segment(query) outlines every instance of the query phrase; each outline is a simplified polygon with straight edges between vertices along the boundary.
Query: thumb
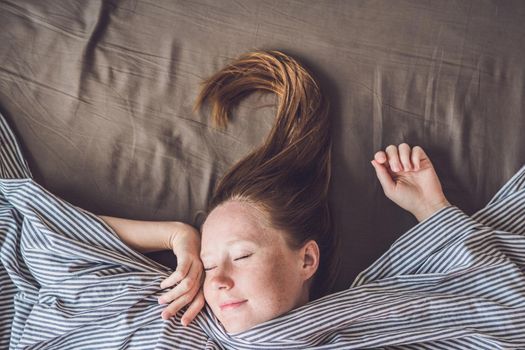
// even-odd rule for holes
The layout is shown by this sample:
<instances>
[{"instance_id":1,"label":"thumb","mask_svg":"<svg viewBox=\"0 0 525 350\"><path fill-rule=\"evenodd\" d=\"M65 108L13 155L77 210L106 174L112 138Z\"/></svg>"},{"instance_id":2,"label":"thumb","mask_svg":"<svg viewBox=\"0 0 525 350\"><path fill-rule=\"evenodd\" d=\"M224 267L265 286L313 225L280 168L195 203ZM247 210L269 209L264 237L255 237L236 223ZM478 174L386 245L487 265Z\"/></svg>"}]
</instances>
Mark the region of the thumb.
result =
<instances>
[{"instance_id":1,"label":"thumb","mask_svg":"<svg viewBox=\"0 0 525 350\"><path fill-rule=\"evenodd\" d=\"M376 172L376 174L382 187L386 194L387 193L394 189L395 183L393 179L392 179L385 166L376 162L377 161L373 160L371 162Z\"/></svg>"}]
</instances>

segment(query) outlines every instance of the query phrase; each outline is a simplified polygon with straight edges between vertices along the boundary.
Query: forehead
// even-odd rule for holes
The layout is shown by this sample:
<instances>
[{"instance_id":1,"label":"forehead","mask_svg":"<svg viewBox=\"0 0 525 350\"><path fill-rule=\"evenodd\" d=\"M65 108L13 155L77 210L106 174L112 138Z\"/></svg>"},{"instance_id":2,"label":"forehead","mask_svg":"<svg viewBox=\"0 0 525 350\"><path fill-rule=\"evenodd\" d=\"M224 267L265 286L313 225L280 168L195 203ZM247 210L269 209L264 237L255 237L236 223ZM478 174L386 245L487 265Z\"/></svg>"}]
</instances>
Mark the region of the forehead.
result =
<instances>
[{"instance_id":1,"label":"forehead","mask_svg":"<svg viewBox=\"0 0 525 350\"><path fill-rule=\"evenodd\" d=\"M202 234L201 241L202 255L206 255L209 250L215 250L220 246L226 246L234 242L247 241L261 245L271 242L269 228L265 224L265 219L261 211L249 204L236 201L229 201L215 208L208 216L202 227Z\"/></svg>"}]
</instances>

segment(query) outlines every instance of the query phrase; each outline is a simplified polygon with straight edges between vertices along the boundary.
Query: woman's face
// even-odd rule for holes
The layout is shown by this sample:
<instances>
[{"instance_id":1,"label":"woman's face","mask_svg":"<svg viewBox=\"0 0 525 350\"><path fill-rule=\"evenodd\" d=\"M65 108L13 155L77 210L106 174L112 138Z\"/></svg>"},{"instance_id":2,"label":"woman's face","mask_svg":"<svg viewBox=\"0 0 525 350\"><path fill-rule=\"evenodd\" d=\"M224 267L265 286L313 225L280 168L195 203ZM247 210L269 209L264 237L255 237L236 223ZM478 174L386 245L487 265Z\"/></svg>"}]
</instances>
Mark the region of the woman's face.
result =
<instances>
[{"instance_id":1,"label":"woman's face","mask_svg":"<svg viewBox=\"0 0 525 350\"><path fill-rule=\"evenodd\" d=\"M282 232L265 225L264 214L247 202L235 201L228 201L215 208L208 216L202 227L201 258L206 272L203 290L206 301L227 332L234 333L245 331L260 323L267 321L308 302L308 279L314 274L318 264L318 246L313 240L296 251L288 248ZM308 258L309 254L317 254L317 259Z\"/></svg>"}]
</instances>

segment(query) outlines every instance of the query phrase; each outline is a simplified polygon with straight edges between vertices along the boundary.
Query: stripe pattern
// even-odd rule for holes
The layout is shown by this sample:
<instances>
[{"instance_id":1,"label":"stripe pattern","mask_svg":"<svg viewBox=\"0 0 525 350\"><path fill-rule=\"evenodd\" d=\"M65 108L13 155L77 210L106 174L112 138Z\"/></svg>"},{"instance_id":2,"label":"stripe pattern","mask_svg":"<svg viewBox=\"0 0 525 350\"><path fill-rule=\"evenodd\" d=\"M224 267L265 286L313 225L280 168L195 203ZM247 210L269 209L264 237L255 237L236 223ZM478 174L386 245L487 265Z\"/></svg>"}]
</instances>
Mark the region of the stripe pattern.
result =
<instances>
[{"instance_id":1,"label":"stripe pattern","mask_svg":"<svg viewBox=\"0 0 525 350\"><path fill-rule=\"evenodd\" d=\"M470 217L454 205L444 208L405 233L372 265L359 274L349 289L328 295L246 331L234 334L226 333L207 305L188 327L182 327L179 321L184 309L168 321L159 317L164 307L156 302L163 291L159 283L174 271L127 247L111 228L95 215L52 194L35 182L15 137L4 118L0 115L0 311L0 349L305 349L525 349L525 165L498 192L485 208Z\"/></svg>"}]
</instances>

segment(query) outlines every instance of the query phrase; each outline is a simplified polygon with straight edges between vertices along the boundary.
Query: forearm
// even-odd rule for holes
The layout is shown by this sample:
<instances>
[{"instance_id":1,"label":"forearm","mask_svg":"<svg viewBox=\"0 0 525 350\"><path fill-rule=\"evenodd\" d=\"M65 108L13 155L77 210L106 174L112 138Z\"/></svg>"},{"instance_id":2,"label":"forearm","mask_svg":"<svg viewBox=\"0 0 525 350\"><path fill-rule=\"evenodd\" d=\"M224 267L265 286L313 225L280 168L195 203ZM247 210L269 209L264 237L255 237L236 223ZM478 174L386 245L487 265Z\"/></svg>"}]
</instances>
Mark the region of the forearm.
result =
<instances>
[{"instance_id":1,"label":"forearm","mask_svg":"<svg viewBox=\"0 0 525 350\"><path fill-rule=\"evenodd\" d=\"M171 250L170 243L175 231L176 222L164 221L143 221L126 219L107 216L98 216L102 219L114 230L122 241L133 249L142 253L146 253L164 250Z\"/></svg>"}]
</instances>

